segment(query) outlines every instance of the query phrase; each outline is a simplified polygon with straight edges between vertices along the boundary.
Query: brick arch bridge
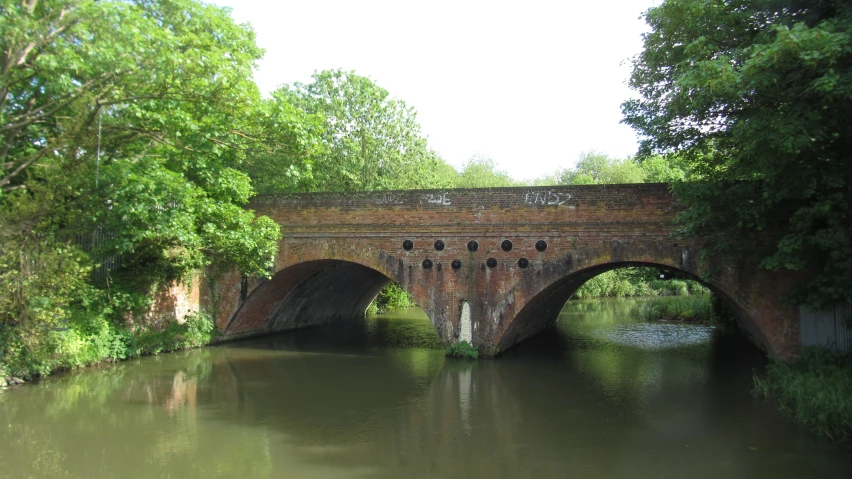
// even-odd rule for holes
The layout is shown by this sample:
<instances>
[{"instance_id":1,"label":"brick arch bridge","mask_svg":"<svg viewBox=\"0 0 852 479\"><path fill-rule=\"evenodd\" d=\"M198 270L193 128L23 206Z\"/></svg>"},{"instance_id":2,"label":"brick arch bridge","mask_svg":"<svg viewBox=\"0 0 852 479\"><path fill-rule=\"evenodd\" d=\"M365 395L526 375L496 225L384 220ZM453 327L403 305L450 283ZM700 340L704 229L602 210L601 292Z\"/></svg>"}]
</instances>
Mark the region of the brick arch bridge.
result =
<instances>
[{"instance_id":1,"label":"brick arch bridge","mask_svg":"<svg viewBox=\"0 0 852 479\"><path fill-rule=\"evenodd\" d=\"M468 340L484 354L497 354L543 329L584 281L607 270L630 265L658 265L695 279L709 266L715 271L708 286L732 307L740 325L753 342L774 356L787 357L798 352L798 309L778 304L778 297L795 279L758 271L755 260L699 265L700 244L675 240L670 235L676 208L665 184L639 184L385 192L260 195L248 207L277 221L283 232L271 280L259 280L228 273L202 294L215 308L217 328L226 339L283 331L361 316L376 294L391 280L403 286L425 310L444 343Z\"/></svg>"}]
</instances>

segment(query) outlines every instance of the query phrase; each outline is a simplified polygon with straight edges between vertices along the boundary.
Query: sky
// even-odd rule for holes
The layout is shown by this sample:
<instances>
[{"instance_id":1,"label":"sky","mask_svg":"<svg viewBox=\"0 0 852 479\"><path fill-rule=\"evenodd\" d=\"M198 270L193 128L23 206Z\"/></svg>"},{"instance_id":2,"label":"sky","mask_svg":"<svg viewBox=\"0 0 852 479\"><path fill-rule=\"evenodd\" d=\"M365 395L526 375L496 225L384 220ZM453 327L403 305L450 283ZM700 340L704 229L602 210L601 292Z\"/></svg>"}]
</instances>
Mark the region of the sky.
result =
<instances>
[{"instance_id":1,"label":"sky","mask_svg":"<svg viewBox=\"0 0 852 479\"><path fill-rule=\"evenodd\" d=\"M419 123L431 147L456 168L476 154L488 156L517 180L539 177L573 165L583 151L596 150L619 158L635 154L638 139L632 129L621 123L620 103L636 94L626 86L630 71L629 59L642 50L641 34L649 29L640 15L661 0L604 0L581 2L528 0L524 2L474 1L444 1L312 0L308 1L212 0L213 4L230 7L235 21L253 26L259 46L267 50L255 73L255 81L265 94L284 83L309 82L313 71L341 68L366 76L417 110Z\"/></svg>"}]
</instances>

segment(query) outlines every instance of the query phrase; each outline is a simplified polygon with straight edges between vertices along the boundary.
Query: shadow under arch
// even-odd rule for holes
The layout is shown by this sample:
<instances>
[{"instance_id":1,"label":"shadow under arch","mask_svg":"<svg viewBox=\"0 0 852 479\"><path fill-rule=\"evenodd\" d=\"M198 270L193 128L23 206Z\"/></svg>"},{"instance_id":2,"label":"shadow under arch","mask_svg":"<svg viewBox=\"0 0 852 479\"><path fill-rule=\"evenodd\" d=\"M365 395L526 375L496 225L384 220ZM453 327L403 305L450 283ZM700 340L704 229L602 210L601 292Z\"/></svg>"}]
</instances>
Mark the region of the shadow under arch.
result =
<instances>
[{"instance_id":1,"label":"shadow under arch","mask_svg":"<svg viewBox=\"0 0 852 479\"><path fill-rule=\"evenodd\" d=\"M392 279L384 273L362 264L344 260L322 259L303 262L283 268L270 278L257 286L247 297L231 318L223 332L231 338L299 329L347 319L363 317L368 306Z\"/></svg>"},{"instance_id":2,"label":"shadow under arch","mask_svg":"<svg viewBox=\"0 0 852 479\"><path fill-rule=\"evenodd\" d=\"M662 263L635 261L621 261L600 264L572 272L554 281L525 303L502 336L499 345L501 352L506 350L543 330L550 324L556 321L561 311L580 286L593 277L612 270L630 267L651 267L673 272L679 278L693 280L710 289L731 312L739 327L754 344L765 351L767 343L763 334L729 292L723 290L717 285L703 281L697 276L685 270Z\"/></svg>"}]
</instances>

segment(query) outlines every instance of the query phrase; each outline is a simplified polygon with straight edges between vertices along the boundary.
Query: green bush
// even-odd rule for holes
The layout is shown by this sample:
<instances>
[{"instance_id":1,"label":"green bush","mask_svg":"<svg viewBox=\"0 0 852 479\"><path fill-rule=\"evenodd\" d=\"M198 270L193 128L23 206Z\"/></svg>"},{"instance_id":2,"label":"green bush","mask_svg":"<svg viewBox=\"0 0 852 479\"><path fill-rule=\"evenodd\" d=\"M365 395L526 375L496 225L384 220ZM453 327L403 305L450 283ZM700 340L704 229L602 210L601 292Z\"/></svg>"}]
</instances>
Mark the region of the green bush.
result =
<instances>
[{"instance_id":1,"label":"green bush","mask_svg":"<svg viewBox=\"0 0 852 479\"><path fill-rule=\"evenodd\" d=\"M452 357L468 359L478 359L479 353L477 349L467 341L460 341L457 343L450 344L447 348L446 355Z\"/></svg>"},{"instance_id":2,"label":"green bush","mask_svg":"<svg viewBox=\"0 0 852 479\"><path fill-rule=\"evenodd\" d=\"M813 349L809 348L802 351L800 358L792 362L772 360L768 366L764 377L754 376L754 393L758 396L777 400L780 409L815 432L837 441L849 443L852 438L852 357L838 355L824 349Z\"/></svg>"},{"instance_id":3,"label":"green bush","mask_svg":"<svg viewBox=\"0 0 852 479\"><path fill-rule=\"evenodd\" d=\"M11 374L24 377L43 376L60 369L71 369L103 361L114 361L128 357L128 347L131 337L130 331L124 327L118 327L107 321L100 321L97 326L86 331L78 329L73 324L68 328L53 328L40 334L41 338L37 343L24 340L29 331L18 328L5 328L0 336L0 361Z\"/></svg>"},{"instance_id":4,"label":"green bush","mask_svg":"<svg viewBox=\"0 0 852 479\"><path fill-rule=\"evenodd\" d=\"M78 318L70 320L68 328L56 328L47 332L36 348L26 344L22 337L26 332L19 329L4 327L0 328L0 368L11 375L25 377L44 376L58 370L78 368L101 362L110 362L150 354L202 346L213 339L214 323L206 314L195 313L187 316L183 322L172 320L157 328L144 329L138 328L135 332L123 324L119 325L104 315L92 315L84 319Z\"/></svg>"},{"instance_id":5,"label":"green bush","mask_svg":"<svg viewBox=\"0 0 852 479\"><path fill-rule=\"evenodd\" d=\"M200 313L193 313L186 316L183 322L172 320L168 321L164 327L142 332L135 338L136 354L158 354L162 352L173 351L203 346L213 339L214 326L212 321L207 315Z\"/></svg>"},{"instance_id":6,"label":"green bush","mask_svg":"<svg viewBox=\"0 0 852 479\"><path fill-rule=\"evenodd\" d=\"M397 284L392 282L382 289L375 299L369 306L366 312L367 315L373 315L379 313L383 313L394 310L415 306L416 304L406 290Z\"/></svg>"}]
</instances>

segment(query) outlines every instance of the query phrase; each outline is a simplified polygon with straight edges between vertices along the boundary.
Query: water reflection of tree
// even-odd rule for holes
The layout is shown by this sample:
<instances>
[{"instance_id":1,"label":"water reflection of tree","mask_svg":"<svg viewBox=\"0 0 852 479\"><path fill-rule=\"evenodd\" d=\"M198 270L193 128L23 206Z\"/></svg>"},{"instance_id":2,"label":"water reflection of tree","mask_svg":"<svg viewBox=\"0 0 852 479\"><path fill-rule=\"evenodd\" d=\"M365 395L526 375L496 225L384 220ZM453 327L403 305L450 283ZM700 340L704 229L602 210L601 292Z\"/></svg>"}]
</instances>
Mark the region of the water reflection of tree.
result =
<instances>
[{"instance_id":1,"label":"water reflection of tree","mask_svg":"<svg viewBox=\"0 0 852 479\"><path fill-rule=\"evenodd\" d=\"M35 387L21 388L3 406L3 418L7 427L0 429L0 463L5 477L170 477L207 477L213 475L268 475L270 463L266 454L265 438L249 429L231 426L228 442L221 441L221 433L209 434L209 422L199 420L199 408L208 407L221 389L208 387L215 368L210 349L124 363L100 369L68 374L43 381Z\"/></svg>"}]
</instances>

